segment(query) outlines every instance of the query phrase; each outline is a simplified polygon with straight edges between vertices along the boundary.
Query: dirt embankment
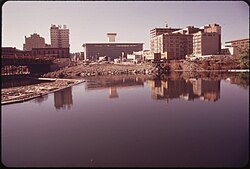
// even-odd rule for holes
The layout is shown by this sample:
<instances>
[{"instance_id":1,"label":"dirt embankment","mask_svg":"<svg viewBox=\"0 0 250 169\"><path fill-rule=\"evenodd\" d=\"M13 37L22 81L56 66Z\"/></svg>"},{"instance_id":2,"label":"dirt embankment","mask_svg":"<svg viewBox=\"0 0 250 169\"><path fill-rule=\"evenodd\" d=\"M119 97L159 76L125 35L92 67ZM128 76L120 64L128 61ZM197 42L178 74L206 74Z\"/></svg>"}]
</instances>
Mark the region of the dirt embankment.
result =
<instances>
[{"instance_id":1,"label":"dirt embankment","mask_svg":"<svg viewBox=\"0 0 250 169\"><path fill-rule=\"evenodd\" d=\"M42 76L44 77L57 78L82 78L95 76L118 75L137 75L144 74L149 75L153 75L157 72L155 65L151 63L145 63L134 65L110 64L104 63L106 64L100 64L96 63L88 65L82 64L68 66L64 68L54 72L50 72ZM232 56L214 56L207 58L202 58L198 60L191 61L187 60L170 60L169 65L170 71L191 71L218 70L222 70L226 71L230 69L241 69L236 58Z\"/></svg>"},{"instance_id":2,"label":"dirt embankment","mask_svg":"<svg viewBox=\"0 0 250 169\"><path fill-rule=\"evenodd\" d=\"M122 75L129 74L127 75L136 74L149 74L153 73L154 68L151 63L139 64L135 65L131 65L111 64L100 64L96 63L96 64L87 65L83 64L80 64L72 66L68 66L64 68L54 72L50 72L42 76L44 77L57 78L83 78L93 76L97 76L116 75Z\"/></svg>"}]
</instances>

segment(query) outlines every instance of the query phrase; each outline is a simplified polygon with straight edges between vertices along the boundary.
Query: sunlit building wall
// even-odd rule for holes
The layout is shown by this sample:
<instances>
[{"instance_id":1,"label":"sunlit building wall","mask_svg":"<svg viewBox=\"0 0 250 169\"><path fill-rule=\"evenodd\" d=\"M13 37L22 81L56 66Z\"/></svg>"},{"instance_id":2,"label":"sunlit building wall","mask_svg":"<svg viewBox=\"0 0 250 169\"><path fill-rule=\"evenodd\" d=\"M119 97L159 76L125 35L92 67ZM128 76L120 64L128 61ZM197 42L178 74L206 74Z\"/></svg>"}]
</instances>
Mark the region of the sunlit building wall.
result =
<instances>
[{"instance_id":1,"label":"sunlit building wall","mask_svg":"<svg viewBox=\"0 0 250 169\"><path fill-rule=\"evenodd\" d=\"M26 51L31 51L33 47L34 48L45 48L45 40L42 36L41 38L40 35L36 33L33 34L32 33L30 37L26 37L25 35L25 43L23 45L23 50Z\"/></svg>"}]
</instances>

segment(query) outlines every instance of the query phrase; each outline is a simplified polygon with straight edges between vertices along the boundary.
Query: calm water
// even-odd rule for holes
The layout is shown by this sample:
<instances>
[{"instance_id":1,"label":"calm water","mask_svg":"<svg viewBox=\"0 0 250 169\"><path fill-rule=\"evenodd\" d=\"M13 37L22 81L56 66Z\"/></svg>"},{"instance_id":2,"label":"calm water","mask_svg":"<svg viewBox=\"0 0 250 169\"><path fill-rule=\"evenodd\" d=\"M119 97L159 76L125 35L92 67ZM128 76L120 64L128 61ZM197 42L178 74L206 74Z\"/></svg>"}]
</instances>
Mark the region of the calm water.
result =
<instances>
[{"instance_id":1,"label":"calm water","mask_svg":"<svg viewBox=\"0 0 250 169\"><path fill-rule=\"evenodd\" d=\"M156 166L173 167L177 166L216 167L242 167L248 162L249 154L249 81L246 86L241 80L229 78L223 79L191 78L187 79L181 78L154 79L150 78L131 77L127 78L92 80L64 90L22 103L2 106L2 164L12 167L43 166L79 166L83 167L94 166Z\"/></svg>"}]
</instances>

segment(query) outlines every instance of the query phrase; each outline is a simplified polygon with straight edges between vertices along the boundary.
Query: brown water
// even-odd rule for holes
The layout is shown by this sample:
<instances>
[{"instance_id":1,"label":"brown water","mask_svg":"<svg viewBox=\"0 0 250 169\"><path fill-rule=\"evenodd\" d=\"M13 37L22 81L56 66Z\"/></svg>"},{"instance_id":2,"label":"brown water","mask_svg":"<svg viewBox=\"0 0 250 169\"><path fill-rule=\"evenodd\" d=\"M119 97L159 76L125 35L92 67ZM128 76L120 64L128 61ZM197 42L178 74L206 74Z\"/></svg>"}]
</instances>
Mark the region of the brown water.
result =
<instances>
[{"instance_id":1,"label":"brown water","mask_svg":"<svg viewBox=\"0 0 250 169\"><path fill-rule=\"evenodd\" d=\"M130 78L105 79L91 80L85 83L35 99L27 102L2 106L2 164L11 167L37 167L64 166L68 167L111 166L122 167L139 166L188 167L192 166L199 167L240 167L247 164L249 156L249 82L245 83L241 81L230 77L222 79L196 78L182 78L170 79L130 77Z\"/></svg>"}]
</instances>

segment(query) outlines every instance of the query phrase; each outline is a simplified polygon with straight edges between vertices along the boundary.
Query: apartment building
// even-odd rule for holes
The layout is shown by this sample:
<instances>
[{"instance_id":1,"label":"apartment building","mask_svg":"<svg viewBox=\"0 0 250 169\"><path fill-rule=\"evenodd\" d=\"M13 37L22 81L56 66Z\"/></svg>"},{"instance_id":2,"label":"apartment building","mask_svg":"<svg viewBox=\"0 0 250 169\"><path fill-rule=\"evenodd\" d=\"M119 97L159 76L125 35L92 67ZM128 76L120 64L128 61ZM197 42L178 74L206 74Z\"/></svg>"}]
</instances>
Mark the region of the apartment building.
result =
<instances>
[{"instance_id":1,"label":"apartment building","mask_svg":"<svg viewBox=\"0 0 250 169\"><path fill-rule=\"evenodd\" d=\"M62 28L61 25L55 26L57 25L51 25L50 31L51 41L51 47L54 48L68 48L70 47L69 40L69 29L67 29L66 25L62 25L64 26Z\"/></svg>"},{"instance_id":2,"label":"apartment building","mask_svg":"<svg viewBox=\"0 0 250 169\"><path fill-rule=\"evenodd\" d=\"M42 36L41 38L40 35L36 33L33 34L32 33L30 37L26 37L25 35L25 43L23 45L23 50L26 51L31 51L33 47L34 48L43 48L47 45L45 45L45 40Z\"/></svg>"},{"instance_id":3,"label":"apartment building","mask_svg":"<svg viewBox=\"0 0 250 169\"><path fill-rule=\"evenodd\" d=\"M200 31L196 33L193 33L193 53L195 56L212 55L216 55L220 54L221 50L221 27L217 24L210 24L205 26L204 25L201 29L200 27Z\"/></svg>"}]
</instances>

